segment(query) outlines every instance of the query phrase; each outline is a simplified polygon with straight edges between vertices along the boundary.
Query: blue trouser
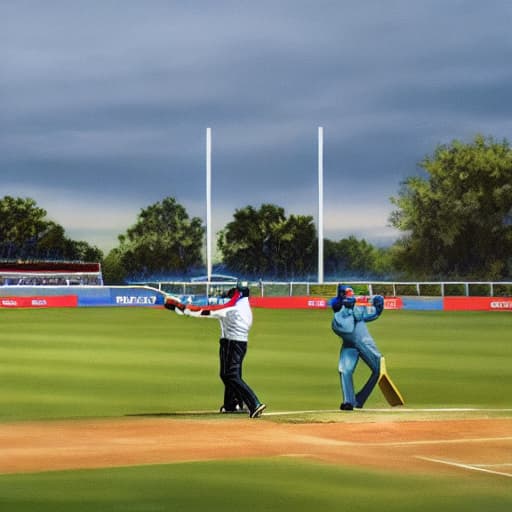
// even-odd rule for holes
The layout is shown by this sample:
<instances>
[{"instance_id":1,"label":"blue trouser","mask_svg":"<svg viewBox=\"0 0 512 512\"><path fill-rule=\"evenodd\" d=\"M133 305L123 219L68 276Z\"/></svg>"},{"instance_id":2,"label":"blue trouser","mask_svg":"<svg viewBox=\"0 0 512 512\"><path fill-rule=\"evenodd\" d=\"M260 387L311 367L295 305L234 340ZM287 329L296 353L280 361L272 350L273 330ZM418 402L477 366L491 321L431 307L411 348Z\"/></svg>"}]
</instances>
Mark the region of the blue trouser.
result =
<instances>
[{"instance_id":1,"label":"blue trouser","mask_svg":"<svg viewBox=\"0 0 512 512\"><path fill-rule=\"evenodd\" d=\"M338 367L340 374L340 380L343 396L343 401L359 408L363 406L377 383L380 375L380 360L382 356L371 336L368 335L360 340L350 343L344 342L341 348ZM360 357L368 366L372 372L368 380L359 392L355 395L353 380L353 375Z\"/></svg>"}]
</instances>

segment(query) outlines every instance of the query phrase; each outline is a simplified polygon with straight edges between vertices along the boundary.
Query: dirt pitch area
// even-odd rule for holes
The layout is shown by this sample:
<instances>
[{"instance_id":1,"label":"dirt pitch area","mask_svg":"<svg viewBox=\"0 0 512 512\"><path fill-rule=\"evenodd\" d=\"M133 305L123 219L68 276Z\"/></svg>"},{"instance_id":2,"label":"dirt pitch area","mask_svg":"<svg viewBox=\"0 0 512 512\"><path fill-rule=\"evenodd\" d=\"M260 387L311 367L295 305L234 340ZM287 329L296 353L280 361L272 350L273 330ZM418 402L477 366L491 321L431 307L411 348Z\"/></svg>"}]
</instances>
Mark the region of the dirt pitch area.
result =
<instances>
[{"instance_id":1,"label":"dirt pitch area","mask_svg":"<svg viewBox=\"0 0 512 512\"><path fill-rule=\"evenodd\" d=\"M275 422L270 419L216 418L129 417L117 419L48 421L0 424L0 474L91 468L97 468L195 461L260 458L265 457L298 457L328 463L402 472L420 471L427 473L454 472L493 475L497 478L512 477L512 418L456 420L312 423L289 423Z\"/></svg>"}]
</instances>

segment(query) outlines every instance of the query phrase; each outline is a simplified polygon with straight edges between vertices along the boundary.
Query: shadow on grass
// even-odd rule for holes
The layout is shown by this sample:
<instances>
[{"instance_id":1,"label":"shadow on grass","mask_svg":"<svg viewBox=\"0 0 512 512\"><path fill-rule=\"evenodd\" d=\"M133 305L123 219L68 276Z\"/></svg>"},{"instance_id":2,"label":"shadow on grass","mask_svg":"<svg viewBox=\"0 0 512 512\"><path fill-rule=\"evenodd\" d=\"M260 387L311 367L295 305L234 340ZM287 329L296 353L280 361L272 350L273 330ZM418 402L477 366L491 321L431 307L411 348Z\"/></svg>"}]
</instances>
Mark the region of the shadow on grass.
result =
<instances>
[{"instance_id":1,"label":"shadow on grass","mask_svg":"<svg viewBox=\"0 0 512 512\"><path fill-rule=\"evenodd\" d=\"M160 412L138 413L126 414L125 417L178 417L201 416L228 416L232 417L240 414L232 414L228 415L224 414L220 415L219 411L170 411L168 412Z\"/></svg>"}]
</instances>

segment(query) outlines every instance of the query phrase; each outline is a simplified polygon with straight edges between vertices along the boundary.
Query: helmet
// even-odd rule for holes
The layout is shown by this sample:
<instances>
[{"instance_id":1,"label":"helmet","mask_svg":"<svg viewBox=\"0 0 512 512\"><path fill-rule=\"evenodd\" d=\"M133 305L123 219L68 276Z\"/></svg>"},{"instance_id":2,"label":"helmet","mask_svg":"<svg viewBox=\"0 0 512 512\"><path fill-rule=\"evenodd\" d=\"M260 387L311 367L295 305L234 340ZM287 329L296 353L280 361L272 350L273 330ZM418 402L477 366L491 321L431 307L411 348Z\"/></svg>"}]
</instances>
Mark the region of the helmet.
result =
<instances>
[{"instance_id":1,"label":"helmet","mask_svg":"<svg viewBox=\"0 0 512 512\"><path fill-rule=\"evenodd\" d=\"M238 281L237 284L236 289L240 291L241 295L241 297L249 297L249 291L248 282L246 281Z\"/></svg>"},{"instance_id":2,"label":"helmet","mask_svg":"<svg viewBox=\"0 0 512 512\"><path fill-rule=\"evenodd\" d=\"M354 293L352 288L342 284L338 284L338 297L342 298L345 297L351 297L355 294Z\"/></svg>"}]
</instances>

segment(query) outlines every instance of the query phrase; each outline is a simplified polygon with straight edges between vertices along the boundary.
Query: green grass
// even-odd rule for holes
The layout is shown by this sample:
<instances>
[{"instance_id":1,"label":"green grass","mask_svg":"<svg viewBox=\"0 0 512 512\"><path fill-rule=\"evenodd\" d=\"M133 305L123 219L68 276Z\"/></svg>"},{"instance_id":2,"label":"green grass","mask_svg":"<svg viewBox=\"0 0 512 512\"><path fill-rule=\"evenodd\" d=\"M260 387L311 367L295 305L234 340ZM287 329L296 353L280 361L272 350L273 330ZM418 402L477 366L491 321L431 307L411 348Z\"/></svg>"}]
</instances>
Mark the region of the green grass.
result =
<instances>
[{"instance_id":1,"label":"green grass","mask_svg":"<svg viewBox=\"0 0 512 512\"><path fill-rule=\"evenodd\" d=\"M218 377L218 320L182 318L163 309L130 308L0 310L2 330L0 334L0 421L53 418L119 416L129 414L160 413L191 410L216 410L221 404L222 386ZM507 313L465 312L458 313L388 311L369 327L387 361L388 370L404 396L407 407L472 407L505 408L511 406L512 386L512 315ZM339 340L330 329L331 314L327 311L268 310L254 309L255 320L244 370L246 379L273 411L324 409L336 409L341 399L337 369ZM376 389L366 407L387 407L382 395ZM360 363L356 380L360 383L368 374L365 365Z\"/></svg>"},{"instance_id":2,"label":"green grass","mask_svg":"<svg viewBox=\"0 0 512 512\"><path fill-rule=\"evenodd\" d=\"M285 512L350 510L355 512L375 510L390 512L430 511L471 512L491 511L504 512L512 508L512 495L509 481L485 475L478 479L465 476L448 478L419 475L403 475L320 464L298 460L267 459L246 461L190 463L111 469L0 476L0 505L4 511L28 512L135 511L139 512L172 511L274 511Z\"/></svg>"},{"instance_id":3,"label":"green grass","mask_svg":"<svg viewBox=\"0 0 512 512\"><path fill-rule=\"evenodd\" d=\"M222 387L218 377L218 321L183 318L162 309L84 308L36 310L0 310L0 421L86 417L114 417L132 414L157 414L191 410L217 410L222 400ZM447 476L401 475L317 463L299 459L279 459L209 462L0 476L0 509L7 511L60 511L275 510L284 511L321 510L452 511L511 510L512 504L509 478L463 472ZM419 410L413 418L428 417L422 408L454 408L511 409L512 405L512 317L509 313L388 311L369 327L386 359L390 373L404 395L407 407ZM339 339L331 332L329 311L254 310L255 320L243 375L272 411L335 410L341 400L337 370ZM332 412L281 417L279 421L377 421L380 413L359 411L350 416ZM410 412L393 413L376 389L366 407L387 409L397 418L411 418ZM357 380L364 379L368 371L361 364ZM511 412L483 412L479 415L507 415ZM277 417L265 416L261 421L276 421ZM473 413L453 413L463 418Z\"/></svg>"}]
</instances>

